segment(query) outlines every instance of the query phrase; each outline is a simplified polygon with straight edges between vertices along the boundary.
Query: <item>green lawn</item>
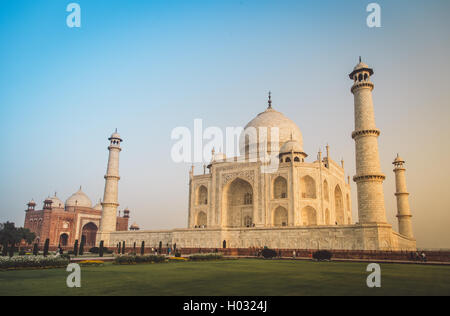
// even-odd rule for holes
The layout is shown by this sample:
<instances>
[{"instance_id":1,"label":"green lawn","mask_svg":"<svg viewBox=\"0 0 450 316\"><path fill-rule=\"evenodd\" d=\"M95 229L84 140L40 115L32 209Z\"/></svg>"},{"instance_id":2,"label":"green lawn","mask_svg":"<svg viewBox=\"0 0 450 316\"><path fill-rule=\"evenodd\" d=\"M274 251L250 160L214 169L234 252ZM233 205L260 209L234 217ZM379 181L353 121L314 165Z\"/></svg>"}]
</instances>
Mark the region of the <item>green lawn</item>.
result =
<instances>
[{"instance_id":1,"label":"green lawn","mask_svg":"<svg viewBox=\"0 0 450 316\"><path fill-rule=\"evenodd\" d=\"M7 271L0 271L0 295L207 295L247 295L251 296L292 295L450 295L450 266L430 266L395 264L381 264L382 273L381 288L369 289L366 285L366 279L369 273L365 271L368 264L356 263L341 263L331 262L321 263L305 261L275 260L271 261L243 259L208 262L185 262L123 266L109 264L99 267L82 267L81 288L66 288L66 277L70 274L63 269Z\"/></svg>"}]
</instances>

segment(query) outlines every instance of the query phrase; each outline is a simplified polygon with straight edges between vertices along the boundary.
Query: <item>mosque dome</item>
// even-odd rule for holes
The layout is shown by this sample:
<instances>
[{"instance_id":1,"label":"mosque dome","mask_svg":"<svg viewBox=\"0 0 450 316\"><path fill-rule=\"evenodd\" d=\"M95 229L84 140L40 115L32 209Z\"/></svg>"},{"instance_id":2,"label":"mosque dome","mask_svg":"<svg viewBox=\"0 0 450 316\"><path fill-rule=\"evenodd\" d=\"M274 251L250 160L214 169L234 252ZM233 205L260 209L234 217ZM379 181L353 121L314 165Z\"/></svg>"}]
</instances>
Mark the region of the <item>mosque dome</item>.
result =
<instances>
[{"instance_id":1,"label":"mosque dome","mask_svg":"<svg viewBox=\"0 0 450 316\"><path fill-rule=\"evenodd\" d=\"M66 207L72 207L76 206L83 207L92 207L92 203L88 196L82 191L80 186L80 189L66 200Z\"/></svg>"},{"instance_id":2,"label":"mosque dome","mask_svg":"<svg viewBox=\"0 0 450 316\"><path fill-rule=\"evenodd\" d=\"M242 154L246 152L253 153L259 150L259 128L266 128L267 132L267 151L271 152L271 128L279 128L279 133L278 150L284 144L289 141L293 141L296 142L296 148L299 152L303 152L303 141L302 134L298 126L290 119L280 112L277 111L272 108L269 102L269 108L263 112L259 114L247 124L240 138L240 150ZM256 138L256 144L255 141L255 137L247 136L252 134L251 129L257 133ZM248 137L248 141L244 140Z\"/></svg>"},{"instance_id":3,"label":"mosque dome","mask_svg":"<svg viewBox=\"0 0 450 316\"><path fill-rule=\"evenodd\" d=\"M289 140L288 142L284 143L280 150L280 154L289 153L293 152L296 153L302 153L303 151L302 147L300 143L294 140Z\"/></svg>"},{"instance_id":4,"label":"mosque dome","mask_svg":"<svg viewBox=\"0 0 450 316\"><path fill-rule=\"evenodd\" d=\"M52 208L64 208L64 203L56 196L56 192L55 195L52 197L47 199L47 200L51 200L52 202Z\"/></svg>"}]
</instances>

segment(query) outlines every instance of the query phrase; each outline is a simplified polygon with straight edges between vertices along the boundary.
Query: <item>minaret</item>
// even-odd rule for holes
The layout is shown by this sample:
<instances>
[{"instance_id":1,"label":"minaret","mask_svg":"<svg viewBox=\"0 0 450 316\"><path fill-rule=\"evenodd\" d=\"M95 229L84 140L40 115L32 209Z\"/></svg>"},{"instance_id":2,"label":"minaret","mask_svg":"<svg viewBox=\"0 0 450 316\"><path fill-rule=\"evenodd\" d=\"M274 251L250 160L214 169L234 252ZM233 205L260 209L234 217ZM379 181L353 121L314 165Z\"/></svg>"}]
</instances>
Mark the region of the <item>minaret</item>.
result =
<instances>
[{"instance_id":1,"label":"minaret","mask_svg":"<svg viewBox=\"0 0 450 316\"><path fill-rule=\"evenodd\" d=\"M109 157L108 161L107 172L105 176L105 186L102 207L102 213L100 227L100 231L99 231L101 240L97 240L97 243L104 239L105 245L109 245L108 242L109 238L108 233L116 231L117 214L118 202L118 181L120 180L119 173L119 154L121 150L120 143L121 145L122 140L116 129L115 133L113 133L109 139L110 143L108 148L109 152Z\"/></svg>"},{"instance_id":2,"label":"minaret","mask_svg":"<svg viewBox=\"0 0 450 316\"><path fill-rule=\"evenodd\" d=\"M354 95L355 130L352 134L352 137L355 141L356 167L356 174L353 178L357 185L357 189L359 220L359 224L376 223L386 223L386 216L383 187L383 182L386 176L381 172L378 148L378 137L380 134L380 130L376 129L372 96L372 92L374 85L370 80L370 76L373 75L373 70L367 65L361 62L361 57L360 62L349 75L350 79L355 80L351 90Z\"/></svg>"},{"instance_id":3,"label":"minaret","mask_svg":"<svg viewBox=\"0 0 450 316\"><path fill-rule=\"evenodd\" d=\"M397 216L398 220L399 232L402 235L412 239L414 238L413 234L412 225L412 217L408 198L409 194L407 191L406 182L405 172L406 170L404 166L405 161L397 154L397 156L393 162L394 168L396 187L396 191L395 195L397 199Z\"/></svg>"}]
</instances>

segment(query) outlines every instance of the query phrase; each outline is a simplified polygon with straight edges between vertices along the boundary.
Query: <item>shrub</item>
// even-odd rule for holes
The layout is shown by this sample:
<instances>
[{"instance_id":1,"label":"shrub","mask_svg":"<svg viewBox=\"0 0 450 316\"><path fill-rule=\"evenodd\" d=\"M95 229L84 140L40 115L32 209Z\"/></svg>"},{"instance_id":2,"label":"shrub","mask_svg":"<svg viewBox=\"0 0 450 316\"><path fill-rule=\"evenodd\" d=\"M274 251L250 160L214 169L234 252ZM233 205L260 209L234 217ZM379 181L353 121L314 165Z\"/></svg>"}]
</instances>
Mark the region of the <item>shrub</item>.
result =
<instances>
[{"instance_id":1,"label":"shrub","mask_svg":"<svg viewBox=\"0 0 450 316\"><path fill-rule=\"evenodd\" d=\"M319 261L330 260L331 260L332 256L332 253L329 251L325 250L321 250L313 253L312 258Z\"/></svg>"},{"instance_id":2,"label":"shrub","mask_svg":"<svg viewBox=\"0 0 450 316\"><path fill-rule=\"evenodd\" d=\"M180 258L181 257L181 253L177 251L175 254L175 257Z\"/></svg>"},{"instance_id":3,"label":"shrub","mask_svg":"<svg viewBox=\"0 0 450 316\"><path fill-rule=\"evenodd\" d=\"M69 262L69 260L65 258L53 256L46 256L48 257L40 256L19 256L10 258L6 257L0 257L0 269L28 268L43 268L54 267L52 268L62 267L66 266Z\"/></svg>"},{"instance_id":4,"label":"shrub","mask_svg":"<svg viewBox=\"0 0 450 316\"><path fill-rule=\"evenodd\" d=\"M89 249L89 252L93 254L99 254L99 247L93 247Z\"/></svg>"},{"instance_id":5,"label":"shrub","mask_svg":"<svg viewBox=\"0 0 450 316\"><path fill-rule=\"evenodd\" d=\"M78 240L75 240L75 242L73 252L74 256L77 256L78 254Z\"/></svg>"},{"instance_id":6,"label":"shrub","mask_svg":"<svg viewBox=\"0 0 450 316\"><path fill-rule=\"evenodd\" d=\"M44 248L44 254L43 252L44 257L47 257L48 256L49 248L49 241L48 237L45 241Z\"/></svg>"},{"instance_id":7,"label":"shrub","mask_svg":"<svg viewBox=\"0 0 450 316\"><path fill-rule=\"evenodd\" d=\"M165 262L165 257L163 256L156 256L152 255L148 256L133 256L127 255L125 256L119 256L115 258L114 263L115 264L130 264L151 263L158 263Z\"/></svg>"},{"instance_id":8,"label":"shrub","mask_svg":"<svg viewBox=\"0 0 450 316\"><path fill-rule=\"evenodd\" d=\"M86 236L82 236L82 237L79 250L79 254L81 257L84 253L85 237Z\"/></svg>"},{"instance_id":9,"label":"shrub","mask_svg":"<svg viewBox=\"0 0 450 316\"><path fill-rule=\"evenodd\" d=\"M223 256L220 254L199 254L195 255L191 255L189 258L190 260L195 261L204 261L219 260L223 259Z\"/></svg>"},{"instance_id":10,"label":"shrub","mask_svg":"<svg viewBox=\"0 0 450 316\"><path fill-rule=\"evenodd\" d=\"M276 251L271 249L266 248L262 250L261 254L265 259L269 259L273 258L277 256L277 252Z\"/></svg>"},{"instance_id":11,"label":"shrub","mask_svg":"<svg viewBox=\"0 0 450 316\"><path fill-rule=\"evenodd\" d=\"M37 256L39 251L38 245L39 244L35 243L33 249L33 255Z\"/></svg>"},{"instance_id":12,"label":"shrub","mask_svg":"<svg viewBox=\"0 0 450 316\"><path fill-rule=\"evenodd\" d=\"M103 239L100 243L99 254L100 257L103 257L105 249L104 248L104 243Z\"/></svg>"}]
</instances>

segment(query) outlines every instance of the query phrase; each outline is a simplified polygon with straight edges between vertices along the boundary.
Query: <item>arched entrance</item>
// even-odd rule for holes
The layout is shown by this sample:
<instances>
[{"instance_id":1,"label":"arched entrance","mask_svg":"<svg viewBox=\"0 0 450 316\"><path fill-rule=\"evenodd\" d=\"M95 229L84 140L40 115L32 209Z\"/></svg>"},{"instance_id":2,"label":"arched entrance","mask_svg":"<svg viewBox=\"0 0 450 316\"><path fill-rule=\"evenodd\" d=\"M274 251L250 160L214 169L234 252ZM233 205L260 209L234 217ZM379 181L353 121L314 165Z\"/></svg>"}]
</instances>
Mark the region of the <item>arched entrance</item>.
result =
<instances>
[{"instance_id":1,"label":"arched entrance","mask_svg":"<svg viewBox=\"0 0 450 316\"><path fill-rule=\"evenodd\" d=\"M94 223L91 222L83 226L82 232L82 236L85 238L86 246L89 247L94 247L96 243L96 239L98 228Z\"/></svg>"},{"instance_id":2,"label":"arched entrance","mask_svg":"<svg viewBox=\"0 0 450 316\"><path fill-rule=\"evenodd\" d=\"M276 226L287 226L288 224L288 213L287 209L281 206L280 206L274 210L273 219L273 225Z\"/></svg>"},{"instance_id":3,"label":"arched entrance","mask_svg":"<svg viewBox=\"0 0 450 316\"><path fill-rule=\"evenodd\" d=\"M196 221L196 226L201 227L206 227L207 223L207 216L205 212L202 211L198 213Z\"/></svg>"},{"instance_id":4,"label":"arched entrance","mask_svg":"<svg viewBox=\"0 0 450 316\"><path fill-rule=\"evenodd\" d=\"M66 233L62 233L64 234L61 234L60 238L59 243L60 246L65 247L68 245L68 238L69 238L67 234Z\"/></svg>"},{"instance_id":5,"label":"arched entrance","mask_svg":"<svg viewBox=\"0 0 450 316\"><path fill-rule=\"evenodd\" d=\"M345 218L344 213L344 207L343 194L338 184L335 189L335 207L336 219L336 223L339 225L343 225L345 224L344 219Z\"/></svg>"},{"instance_id":6,"label":"arched entrance","mask_svg":"<svg viewBox=\"0 0 450 316\"><path fill-rule=\"evenodd\" d=\"M231 227L244 227L247 219L247 223L253 220L253 189L250 183L244 180L238 178L226 186L223 192L223 210L225 211L224 226Z\"/></svg>"}]
</instances>

